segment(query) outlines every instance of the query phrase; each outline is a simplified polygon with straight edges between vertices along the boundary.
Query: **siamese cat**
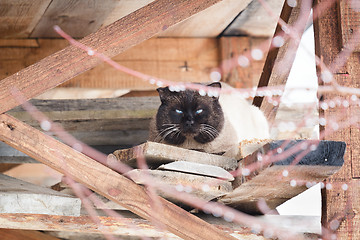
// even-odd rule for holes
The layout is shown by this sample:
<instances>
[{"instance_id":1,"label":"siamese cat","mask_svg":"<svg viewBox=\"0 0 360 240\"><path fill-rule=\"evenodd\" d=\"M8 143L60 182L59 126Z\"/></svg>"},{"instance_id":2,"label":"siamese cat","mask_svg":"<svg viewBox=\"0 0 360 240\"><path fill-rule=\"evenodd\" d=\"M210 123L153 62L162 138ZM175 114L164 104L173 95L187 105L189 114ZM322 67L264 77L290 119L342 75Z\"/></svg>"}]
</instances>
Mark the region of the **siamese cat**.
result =
<instances>
[{"instance_id":1,"label":"siamese cat","mask_svg":"<svg viewBox=\"0 0 360 240\"><path fill-rule=\"evenodd\" d=\"M152 120L150 124L149 139L151 141L168 144L184 148L217 154L223 154L230 157L236 157L239 151L239 143L244 140L261 139L269 139L269 130L268 123L263 113L257 107L253 106L240 96L235 94L220 94L220 96L202 96L197 91L189 89L184 91L176 92L170 91L168 87L157 89L161 100L161 104L156 115ZM207 86L221 88L221 84L217 82Z\"/></svg>"}]
</instances>

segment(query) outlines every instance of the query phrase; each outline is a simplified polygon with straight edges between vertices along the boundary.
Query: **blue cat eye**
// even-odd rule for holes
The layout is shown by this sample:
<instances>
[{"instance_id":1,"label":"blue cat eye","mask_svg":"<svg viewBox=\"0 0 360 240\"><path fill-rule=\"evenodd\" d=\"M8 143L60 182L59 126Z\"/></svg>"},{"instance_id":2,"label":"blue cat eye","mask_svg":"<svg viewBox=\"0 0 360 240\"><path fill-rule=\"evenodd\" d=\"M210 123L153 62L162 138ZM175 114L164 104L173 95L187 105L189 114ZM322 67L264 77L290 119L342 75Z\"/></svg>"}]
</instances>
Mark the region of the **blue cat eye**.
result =
<instances>
[{"instance_id":1,"label":"blue cat eye","mask_svg":"<svg viewBox=\"0 0 360 240\"><path fill-rule=\"evenodd\" d=\"M203 111L203 109L199 109L194 113L199 114L201 114Z\"/></svg>"},{"instance_id":2,"label":"blue cat eye","mask_svg":"<svg viewBox=\"0 0 360 240\"><path fill-rule=\"evenodd\" d=\"M182 114L184 112L178 109L175 109L175 112L179 114Z\"/></svg>"}]
</instances>

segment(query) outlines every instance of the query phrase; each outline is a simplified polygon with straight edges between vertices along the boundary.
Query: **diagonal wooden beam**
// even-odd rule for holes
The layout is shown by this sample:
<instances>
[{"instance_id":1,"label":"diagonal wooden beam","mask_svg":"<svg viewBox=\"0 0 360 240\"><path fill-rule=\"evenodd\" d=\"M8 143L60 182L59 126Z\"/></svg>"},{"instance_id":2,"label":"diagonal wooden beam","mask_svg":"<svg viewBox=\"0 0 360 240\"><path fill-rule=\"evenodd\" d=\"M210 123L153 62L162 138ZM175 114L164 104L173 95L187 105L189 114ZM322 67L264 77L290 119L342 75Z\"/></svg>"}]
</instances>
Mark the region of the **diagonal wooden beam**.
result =
<instances>
[{"instance_id":1,"label":"diagonal wooden beam","mask_svg":"<svg viewBox=\"0 0 360 240\"><path fill-rule=\"evenodd\" d=\"M141 42L148 39L171 26L182 21L222 0L179 0L175 1L167 0L157 0L138 10L84 38L81 42L95 50L103 53L110 57L112 57ZM78 49L73 46L69 46L20 71L19 72L0 81L0 114L21 104L15 100L11 94L12 89L15 88L21 92L27 100L42 93L94 67L102 61L90 56L82 50Z\"/></svg>"},{"instance_id":2,"label":"diagonal wooden beam","mask_svg":"<svg viewBox=\"0 0 360 240\"><path fill-rule=\"evenodd\" d=\"M276 48L272 48L269 52L266 59L262 74L258 83L258 87L274 86L286 84L298 47L300 39L298 42L289 37L283 46ZM280 18L289 25L298 29L299 39L304 32L307 21L309 17L312 5L312 1L306 0L297 1L297 7L291 7L285 2L281 13ZM254 105L259 107L264 113L270 123L272 123L275 118L278 106L276 107L266 101L263 101L263 97L255 97L253 101ZM283 30L280 24L278 24L273 37L283 33ZM299 23L299 19L303 19Z\"/></svg>"},{"instance_id":3,"label":"diagonal wooden beam","mask_svg":"<svg viewBox=\"0 0 360 240\"><path fill-rule=\"evenodd\" d=\"M74 180L83 184L96 192L117 203L125 207L134 213L146 219L160 223L164 226L171 232L185 239L235 239L213 226L198 218L188 212L164 199L159 197L159 202L161 209L153 207L145 190L134 182L92 159L66 145L6 114L0 114L0 140L21 151L41 162L62 173L72 176Z\"/></svg>"}]
</instances>

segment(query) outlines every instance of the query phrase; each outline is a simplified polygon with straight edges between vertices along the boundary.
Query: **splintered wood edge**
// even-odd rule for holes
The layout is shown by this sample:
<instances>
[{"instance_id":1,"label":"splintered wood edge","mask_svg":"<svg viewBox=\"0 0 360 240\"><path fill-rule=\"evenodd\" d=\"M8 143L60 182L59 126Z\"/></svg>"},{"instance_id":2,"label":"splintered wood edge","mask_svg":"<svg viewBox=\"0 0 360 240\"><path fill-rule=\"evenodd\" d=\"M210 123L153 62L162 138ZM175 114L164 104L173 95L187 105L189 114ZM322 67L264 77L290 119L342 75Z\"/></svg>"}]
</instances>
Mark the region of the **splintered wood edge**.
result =
<instances>
[{"instance_id":1,"label":"splintered wood edge","mask_svg":"<svg viewBox=\"0 0 360 240\"><path fill-rule=\"evenodd\" d=\"M191 150L181 148L164 144L152 142L146 142L146 143L136 146L130 149L118 150L113 153L118 160L127 164L134 167L136 164L137 158L141 157L145 157L148 163L155 163L159 165L170 162L175 161L183 161L199 163L211 165L216 166L223 168L227 170L232 170L236 169L237 165L237 160L222 156Z\"/></svg>"}]
</instances>

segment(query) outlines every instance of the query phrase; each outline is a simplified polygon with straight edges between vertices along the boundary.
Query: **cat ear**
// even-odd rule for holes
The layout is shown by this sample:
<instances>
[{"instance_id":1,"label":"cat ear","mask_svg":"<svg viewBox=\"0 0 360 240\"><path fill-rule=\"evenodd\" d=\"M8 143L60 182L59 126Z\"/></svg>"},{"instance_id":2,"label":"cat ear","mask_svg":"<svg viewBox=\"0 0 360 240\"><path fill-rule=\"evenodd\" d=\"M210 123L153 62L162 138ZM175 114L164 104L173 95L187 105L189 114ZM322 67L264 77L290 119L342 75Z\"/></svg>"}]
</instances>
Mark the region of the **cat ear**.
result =
<instances>
[{"instance_id":1,"label":"cat ear","mask_svg":"<svg viewBox=\"0 0 360 240\"><path fill-rule=\"evenodd\" d=\"M207 86L217 88L221 88L221 83L219 82L214 82L212 83L207 85Z\"/></svg>"},{"instance_id":2,"label":"cat ear","mask_svg":"<svg viewBox=\"0 0 360 240\"><path fill-rule=\"evenodd\" d=\"M213 83L206 85L209 87L211 87L218 88L219 91L221 88L221 83L219 82L213 82ZM219 94L216 95L218 96L214 96L211 98L215 99L219 99Z\"/></svg>"},{"instance_id":3,"label":"cat ear","mask_svg":"<svg viewBox=\"0 0 360 240\"><path fill-rule=\"evenodd\" d=\"M167 88L169 87L165 87L161 88L157 88L156 90L158 91L160 98L161 102L163 103L167 101L169 99L171 91L170 93L170 90Z\"/></svg>"}]
</instances>

